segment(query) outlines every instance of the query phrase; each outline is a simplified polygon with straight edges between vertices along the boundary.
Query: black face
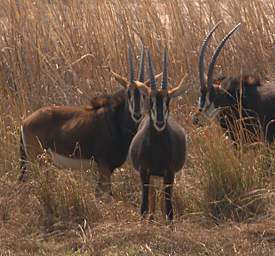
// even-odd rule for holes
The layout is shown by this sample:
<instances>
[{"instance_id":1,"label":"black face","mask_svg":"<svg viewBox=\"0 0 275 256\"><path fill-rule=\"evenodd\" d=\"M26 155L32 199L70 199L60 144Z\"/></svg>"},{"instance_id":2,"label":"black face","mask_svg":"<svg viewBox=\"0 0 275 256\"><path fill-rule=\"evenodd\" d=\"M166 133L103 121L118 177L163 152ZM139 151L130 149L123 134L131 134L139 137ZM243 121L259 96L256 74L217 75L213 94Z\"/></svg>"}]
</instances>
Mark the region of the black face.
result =
<instances>
[{"instance_id":1,"label":"black face","mask_svg":"<svg viewBox=\"0 0 275 256\"><path fill-rule=\"evenodd\" d=\"M193 124L202 124L206 116L207 117L211 117L217 114L219 109L225 107L231 106L236 104L237 100L238 100L236 96L238 93L237 87L235 81L233 84L231 78L222 77L215 80L211 91L210 92L206 89L205 91L201 92L201 95L199 99L199 110L193 117Z\"/></svg>"},{"instance_id":2,"label":"black face","mask_svg":"<svg viewBox=\"0 0 275 256\"><path fill-rule=\"evenodd\" d=\"M167 121L169 114L169 103L170 99L168 94L166 90L161 90L163 91L156 91L151 93L150 98L150 117L156 130L158 131L162 131L166 128Z\"/></svg>"},{"instance_id":3,"label":"black face","mask_svg":"<svg viewBox=\"0 0 275 256\"><path fill-rule=\"evenodd\" d=\"M235 78L230 77L214 80L213 91L214 97L210 102L208 92L206 94L205 101L200 100L199 110L193 118L193 124L201 124L203 120L202 119L206 116L211 116L219 111L216 110L221 110L230 107L236 107L240 102L240 97L242 97L242 104L247 105L247 100L251 97L248 95L252 95L254 90L256 90L257 86L260 86L260 83L258 79L251 76L248 76L241 79L239 77ZM242 88L242 91L239 89Z\"/></svg>"},{"instance_id":4,"label":"black face","mask_svg":"<svg viewBox=\"0 0 275 256\"><path fill-rule=\"evenodd\" d=\"M144 111L144 96L138 88L134 86L130 86L127 90L127 97L128 101L129 111L133 120L135 123L139 123L141 121Z\"/></svg>"}]
</instances>

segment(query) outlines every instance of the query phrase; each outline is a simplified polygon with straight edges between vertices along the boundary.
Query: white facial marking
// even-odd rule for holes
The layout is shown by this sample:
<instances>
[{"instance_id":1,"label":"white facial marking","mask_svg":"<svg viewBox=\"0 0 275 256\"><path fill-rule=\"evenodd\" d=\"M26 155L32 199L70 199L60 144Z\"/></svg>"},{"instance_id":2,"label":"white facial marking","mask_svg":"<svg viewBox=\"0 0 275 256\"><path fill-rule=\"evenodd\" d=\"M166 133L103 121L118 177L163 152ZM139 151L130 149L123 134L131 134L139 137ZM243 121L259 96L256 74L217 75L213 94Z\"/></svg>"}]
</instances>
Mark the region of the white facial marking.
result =
<instances>
[{"instance_id":1,"label":"white facial marking","mask_svg":"<svg viewBox=\"0 0 275 256\"><path fill-rule=\"evenodd\" d=\"M134 112L134 103L135 105L134 100L134 91L130 89L129 88L128 93L130 94L130 98L128 95L128 98L129 110L132 115Z\"/></svg>"},{"instance_id":2,"label":"white facial marking","mask_svg":"<svg viewBox=\"0 0 275 256\"><path fill-rule=\"evenodd\" d=\"M156 123L157 119L157 115L156 104L156 98L154 97L153 96L152 101L151 116L154 123Z\"/></svg>"},{"instance_id":3,"label":"white facial marking","mask_svg":"<svg viewBox=\"0 0 275 256\"><path fill-rule=\"evenodd\" d=\"M155 129L159 132L163 131L166 127L167 118L168 118L167 104L166 103L167 99L165 96L163 99L163 126L159 127L157 124L158 120L157 119L157 102L155 97L152 98L153 105L151 111L151 115Z\"/></svg>"},{"instance_id":4,"label":"white facial marking","mask_svg":"<svg viewBox=\"0 0 275 256\"><path fill-rule=\"evenodd\" d=\"M129 88L130 97L130 99L128 95L128 99L129 111L131 115L131 117L135 123L139 123L142 119L143 117L141 114L140 118L137 119L135 115L135 105L134 90L130 90ZM142 94L140 93L141 94L140 97L140 109L141 113L145 112L143 111L144 107L144 99Z\"/></svg>"},{"instance_id":5,"label":"white facial marking","mask_svg":"<svg viewBox=\"0 0 275 256\"><path fill-rule=\"evenodd\" d=\"M141 119L142 121L142 116L138 119L133 115L131 115L132 118L135 123L140 123Z\"/></svg>"},{"instance_id":6,"label":"white facial marking","mask_svg":"<svg viewBox=\"0 0 275 256\"><path fill-rule=\"evenodd\" d=\"M210 103L209 96L208 92L205 100L205 103L202 109L201 110L206 117L211 117L209 118L216 116L216 113L217 115L219 111L218 108L215 107L213 102Z\"/></svg>"},{"instance_id":7,"label":"white facial marking","mask_svg":"<svg viewBox=\"0 0 275 256\"><path fill-rule=\"evenodd\" d=\"M159 132L163 131L165 129L166 125L161 126L163 127L158 127L157 124L156 126L154 122L154 125L155 129Z\"/></svg>"},{"instance_id":8,"label":"white facial marking","mask_svg":"<svg viewBox=\"0 0 275 256\"><path fill-rule=\"evenodd\" d=\"M48 151L52 158L52 160L56 166L63 168L66 168L76 170L86 170L91 168L92 164L92 160L84 159L80 159L70 158L59 154L55 152L50 149L48 149Z\"/></svg>"}]
</instances>

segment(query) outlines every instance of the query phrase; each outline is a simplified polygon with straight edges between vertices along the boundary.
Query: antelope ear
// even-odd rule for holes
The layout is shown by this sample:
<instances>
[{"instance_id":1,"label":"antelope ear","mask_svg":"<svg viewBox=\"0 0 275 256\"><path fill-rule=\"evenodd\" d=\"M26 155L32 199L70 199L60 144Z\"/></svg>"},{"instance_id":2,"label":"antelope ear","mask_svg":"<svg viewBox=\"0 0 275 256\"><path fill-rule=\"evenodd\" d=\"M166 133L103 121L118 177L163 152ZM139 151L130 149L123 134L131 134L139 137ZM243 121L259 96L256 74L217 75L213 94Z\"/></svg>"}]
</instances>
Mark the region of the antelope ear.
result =
<instances>
[{"instance_id":1,"label":"antelope ear","mask_svg":"<svg viewBox=\"0 0 275 256\"><path fill-rule=\"evenodd\" d=\"M111 72L111 73L114 77L117 82L122 86L125 88L127 88L129 83L128 82L128 81L125 77L121 76L118 74L112 71Z\"/></svg>"},{"instance_id":2,"label":"antelope ear","mask_svg":"<svg viewBox=\"0 0 275 256\"><path fill-rule=\"evenodd\" d=\"M151 91L151 90L148 86L143 83L139 81L135 81L135 84L137 87L144 95L149 96L149 95Z\"/></svg>"},{"instance_id":3,"label":"antelope ear","mask_svg":"<svg viewBox=\"0 0 275 256\"><path fill-rule=\"evenodd\" d=\"M185 88L184 83L187 77L187 73L181 80L178 86L177 87L170 90L168 92L170 98L177 97L181 95L185 90Z\"/></svg>"},{"instance_id":4,"label":"antelope ear","mask_svg":"<svg viewBox=\"0 0 275 256\"><path fill-rule=\"evenodd\" d=\"M144 84L145 85L148 87L150 87L150 79L149 79L145 81ZM156 81L157 80L162 76L162 72L160 73L156 75L155 76Z\"/></svg>"}]
</instances>

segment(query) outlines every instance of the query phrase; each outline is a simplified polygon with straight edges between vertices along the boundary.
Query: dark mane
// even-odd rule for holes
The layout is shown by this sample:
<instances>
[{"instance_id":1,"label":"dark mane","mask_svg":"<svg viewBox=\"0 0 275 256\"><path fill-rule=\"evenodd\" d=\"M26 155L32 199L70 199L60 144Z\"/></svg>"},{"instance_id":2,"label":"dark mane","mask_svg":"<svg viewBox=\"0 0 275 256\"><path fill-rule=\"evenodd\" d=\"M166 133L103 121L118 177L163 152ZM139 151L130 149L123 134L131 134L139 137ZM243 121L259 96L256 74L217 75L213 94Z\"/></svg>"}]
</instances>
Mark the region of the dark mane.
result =
<instances>
[{"instance_id":1,"label":"dark mane","mask_svg":"<svg viewBox=\"0 0 275 256\"><path fill-rule=\"evenodd\" d=\"M242 80L243 86L248 87L257 87L262 86L262 84L260 80L259 76L251 75L244 75L243 77L242 75Z\"/></svg>"},{"instance_id":2,"label":"dark mane","mask_svg":"<svg viewBox=\"0 0 275 256\"><path fill-rule=\"evenodd\" d=\"M122 89L113 94L109 94L97 96L93 97L90 101L90 105L91 109L95 110L100 108L109 106L113 108L115 108L121 105L125 102L125 91L126 90Z\"/></svg>"},{"instance_id":3,"label":"dark mane","mask_svg":"<svg viewBox=\"0 0 275 256\"><path fill-rule=\"evenodd\" d=\"M227 77L223 75L220 75L216 77L213 81L213 84L219 85L222 84L223 81L228 81L228 80L233 82L233 84L238 84L242 83L243 86L248 87L257 87L262 86L262 84L259 76L248 74L246 75L244 75L236 77Z\"/></svg>"}]
</instances>

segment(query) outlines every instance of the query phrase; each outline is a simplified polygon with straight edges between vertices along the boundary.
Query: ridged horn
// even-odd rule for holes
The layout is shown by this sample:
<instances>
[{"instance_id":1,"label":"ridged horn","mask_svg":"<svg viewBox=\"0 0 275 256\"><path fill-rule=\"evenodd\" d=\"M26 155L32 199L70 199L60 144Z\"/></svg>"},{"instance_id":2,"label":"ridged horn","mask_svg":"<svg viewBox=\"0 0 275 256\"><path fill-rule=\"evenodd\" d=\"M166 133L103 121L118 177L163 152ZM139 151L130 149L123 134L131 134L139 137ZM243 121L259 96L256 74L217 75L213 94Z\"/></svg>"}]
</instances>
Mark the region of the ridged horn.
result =
<instances>
[{"instance_id":1,"label":"ridged horn","mask_svg":"<svg viewBox=\"0 0 275 256\"><path fill-rule=\"evenodd\" d=\"M162 77L161 86L162 89L166 89L168 86L168 59L167 52L167 48L166 46L164 50L163 61L163 73Z\"/></svg>"},{"instance_id":2,"label":"ridged horn","mask_svg":"<svg viewBox=\"0 0 275 256\"><path fill-rule=\"evenodd\" d=\"M240 23L234 27L221 41L217 48L216 48L212 58L208 69L207 80L207 88L210 92L213 88L213 74L215 65L220 52L227 41L234 32L240 27L241 23Z\"/></svg>"},{"instance_id":3,"label":"ridged horn","mask_svg":"<svg viewBox=\"0 0 275 256\"><path fill-rule=\"evenodd\" d=\"M148 62L148 72L150 81L151 89L154 90L156 89L156 82L154 73L154 69L153 64L151 58L150 52L148 48L147 52Z\"/></svg>"},{"instance_id":4,"label":"ridged horn","mask_svg":"<svg viewBox=\"0 0 275 256\"><path fill-rule=\"evenodd\" d=\"M140 60L139 67L138 81L143 82L144 82L145 77L144 66L144 45L142 45Z\"/></svg>"},{"instance_id":5,"label":"ridged horn","mask_svg":"<svg viewBox=\"0 0 275 256\"><path fill-rule=\"evenodd\" d=\"M134 67L132 54L132 50L130 46L128 48L128 57L129 73L129 82L132 83L134 82Z\"/></svg>"},{"instance_id":6,"label":"ridged horn","mask_svg":"<svg viewBox=\"0 0 275 256\"><path fill-rule=\"evenodd\" d=\"M199 58L199 75L201 91L207 90L206 89L206 85L204 69L204 58L206 49L208 45L210 39L212 35L220 24L221 22L221 21L217 23L207 35L203 41L200 51Z\"/></svg>"}]
</instances>

